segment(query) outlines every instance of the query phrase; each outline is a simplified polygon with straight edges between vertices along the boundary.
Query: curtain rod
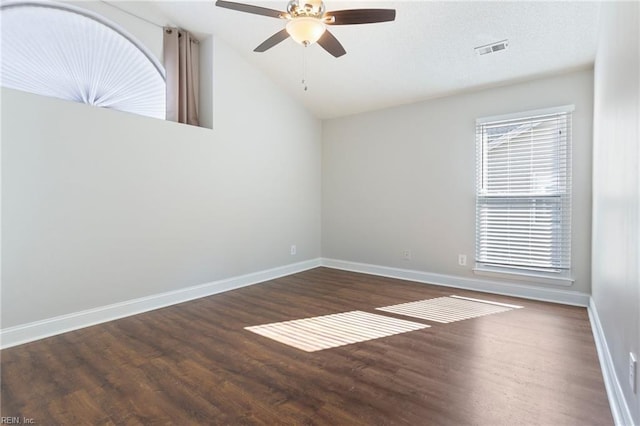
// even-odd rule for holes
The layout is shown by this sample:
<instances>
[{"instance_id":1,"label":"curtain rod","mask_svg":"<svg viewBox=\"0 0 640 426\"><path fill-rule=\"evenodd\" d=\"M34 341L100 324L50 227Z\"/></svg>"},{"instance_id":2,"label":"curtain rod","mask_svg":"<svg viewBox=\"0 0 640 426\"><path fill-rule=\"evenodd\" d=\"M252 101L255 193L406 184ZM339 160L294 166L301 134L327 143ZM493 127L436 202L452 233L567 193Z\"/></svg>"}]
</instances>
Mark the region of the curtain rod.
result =
<instances>
[{"instance_id":1,"label":"curtain rod","mask_svg":"<svg viewBox=\"0 0 640 426\"><path fill-rule=\"evenodd\" d=\"M166 26L158 24L150 20L137 15L129 11L115 5L105 0L101 0L99 1L118 10L136 18L146 22L150 24L160 28L164 28Z\"/></svg>"}]
</instances>

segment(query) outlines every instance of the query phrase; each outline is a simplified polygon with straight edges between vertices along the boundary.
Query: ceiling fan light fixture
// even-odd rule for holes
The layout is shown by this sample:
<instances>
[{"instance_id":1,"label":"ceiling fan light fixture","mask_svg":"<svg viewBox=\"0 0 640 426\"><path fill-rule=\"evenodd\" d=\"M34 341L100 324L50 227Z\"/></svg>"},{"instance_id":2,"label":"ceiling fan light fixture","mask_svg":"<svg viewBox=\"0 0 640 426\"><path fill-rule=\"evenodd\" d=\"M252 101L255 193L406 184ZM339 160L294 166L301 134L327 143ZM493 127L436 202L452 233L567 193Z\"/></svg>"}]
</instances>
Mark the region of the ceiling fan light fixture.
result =
<instances>
[{"instance_id":1,"label":"ceiling fan light fixture","mask_svg":"<svg viewBox=\"0 0 640 426\"><path fill-rule=\"evenodd\" d=\"M293 18L286 26L286 30L293 40L300 44L307 46L317 42L322 36L326 30L326 26L320 19L311 17L299 17L297 18Z\"/></svg>"}]
</instances>

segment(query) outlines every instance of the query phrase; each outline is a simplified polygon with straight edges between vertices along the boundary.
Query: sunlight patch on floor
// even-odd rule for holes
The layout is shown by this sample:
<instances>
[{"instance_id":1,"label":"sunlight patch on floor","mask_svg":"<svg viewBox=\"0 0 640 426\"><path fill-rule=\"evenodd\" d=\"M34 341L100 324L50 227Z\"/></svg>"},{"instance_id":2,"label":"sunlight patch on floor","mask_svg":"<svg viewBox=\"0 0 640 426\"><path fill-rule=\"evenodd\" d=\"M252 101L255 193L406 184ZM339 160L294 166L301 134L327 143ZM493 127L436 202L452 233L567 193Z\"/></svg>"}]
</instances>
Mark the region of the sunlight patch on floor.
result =
<instances>
[{"instance_id":1,"label":"sunlight patch on floor","mask_svg":"<svg viewBox=\"0 0 640 426\"><path fill-rule=\"evenodd\" d=\"M477 299L468 298L457 296L450 296L412 302L378 308L375 309L382 311L441 323L449 323L512 310L522 308L521 306L507 304Z\"/></svg>"},{"instance_id":2,"label":"sunlight patch on floor","mask_svg":"<svg viewBox=\"0 0 640 426\"><path fill-rule=\"evenodd\" d=\"M389 317L360 311L342 313L248 327L244 328L249 331L308 352L312 352L394 335L430 327L429 325Z\"/></svg>"}]
</instances>

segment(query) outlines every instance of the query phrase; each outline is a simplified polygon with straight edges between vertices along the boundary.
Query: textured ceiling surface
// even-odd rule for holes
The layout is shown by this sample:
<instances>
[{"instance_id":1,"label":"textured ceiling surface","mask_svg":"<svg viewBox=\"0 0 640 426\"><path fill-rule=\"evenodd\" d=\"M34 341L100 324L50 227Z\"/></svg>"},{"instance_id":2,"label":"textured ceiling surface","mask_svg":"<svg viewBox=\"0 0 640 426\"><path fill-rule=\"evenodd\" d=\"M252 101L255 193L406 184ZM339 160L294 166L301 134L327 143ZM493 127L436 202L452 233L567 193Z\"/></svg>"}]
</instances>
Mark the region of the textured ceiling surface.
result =
<instances>
[{"instance_id":1,"label":"textured ceiling surface","mask_svg":"<svg viewBox=\"0 0 640 426\"><path fill-rule=\"evenodd\" d=\"M215 7L213 1L182 1L166 2L118 3L119 7L127 6L135 13L155 20L164 19L198 34L211 34L223 40L319 118L333 118L442 96L462 91L483 88L591 66L595 58L600 7L598 2L482 1L324 1L328 11L357 8L394 8L397 12L395 22L330 27L331 32L340 40L348 54L336 59L316 44L306 48L288 39L264 53L254 53L253 48L284 27L286 21ZM474 47L509 39L508 50L482 56L475 54ZM286 1L241 2L285 11ZM301 82L304 76L309 89L305 91Z\"/></svg>"}]
</instances>

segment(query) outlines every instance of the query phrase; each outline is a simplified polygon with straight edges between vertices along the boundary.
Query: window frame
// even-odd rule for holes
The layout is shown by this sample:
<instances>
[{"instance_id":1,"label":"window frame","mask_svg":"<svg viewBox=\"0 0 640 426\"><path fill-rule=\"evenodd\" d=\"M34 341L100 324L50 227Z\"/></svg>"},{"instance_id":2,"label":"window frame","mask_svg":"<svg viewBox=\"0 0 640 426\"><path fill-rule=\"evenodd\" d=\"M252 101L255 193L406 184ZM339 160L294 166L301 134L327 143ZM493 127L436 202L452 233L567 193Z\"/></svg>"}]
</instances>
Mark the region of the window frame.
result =
<instances>
[{"instance_id":1,"label":"window frame","mask_svg":"<svg viewBox=\"0 0 640 426\"><path fill-rule=\"evenodd\" d=\"M571 126L572 114L575 109L574 105L561 106L479 118L476 121L476 211L475 230L476 234L475 243L475 265L473 269L474 273L485 276L530 281L534 281L538 283L568 286L572 285L574 281L572 277L571 244L572 237L571 226L572 182L571 178L572 168L571 162L572 138ZM515 121L525 122L529 120L533 122L541 117L558 115L567 114L566 150L563 158L565 162L563 173L566 178L564 195L556 196L527 194L512 195L506 194L499 196L483 193L486 183L487 175L485 171L487 167L487 159L483 154L486 141L483 135L483 126L504 122ZM569 239L568 243L568 265L566 269L537 268L533 266L500 265L480 259L481 230L480 209L487 208L488 200L495 199L509 200L514 199L516 203L531 202L537 199L550 199L554 197L560 197L557 202L561 209L558 214L566 216L568 230L563 230ZM561 230L552 235L551 239L562 237ZM559 173L556 167L553 173Z\"/></svg>"}]
</instances>

